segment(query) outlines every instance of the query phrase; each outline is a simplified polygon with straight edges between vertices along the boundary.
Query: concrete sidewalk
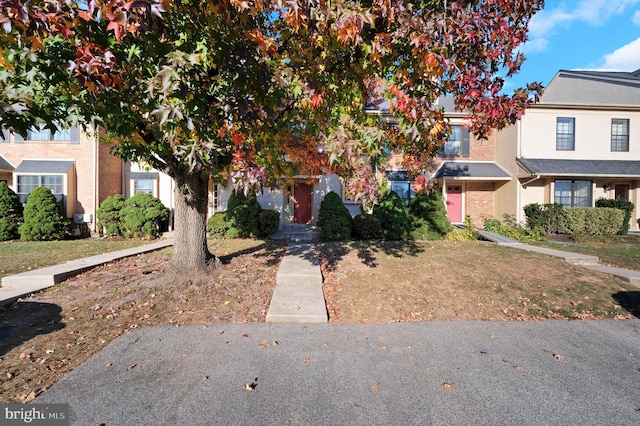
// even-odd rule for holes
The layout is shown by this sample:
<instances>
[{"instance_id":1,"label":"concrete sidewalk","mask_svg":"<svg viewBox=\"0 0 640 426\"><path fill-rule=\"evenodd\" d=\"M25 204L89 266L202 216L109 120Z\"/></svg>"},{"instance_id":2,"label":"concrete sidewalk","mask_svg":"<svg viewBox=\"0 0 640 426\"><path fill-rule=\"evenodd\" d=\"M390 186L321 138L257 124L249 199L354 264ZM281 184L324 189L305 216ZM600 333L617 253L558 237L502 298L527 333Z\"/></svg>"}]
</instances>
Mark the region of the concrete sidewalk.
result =
<instances>
[{"instance_id":1,"label":"concrete sidewalk","mask_svg":"<svg viewBox=\"0 0 640 426\"><path fill-rule=\"evenodd\" d=\"M122 336L40 395L34 403L70 403L70 425L378 425L640 425L640 320L621 321L439 322L358 325L298 324L220 324L204 326L143 328Z\"/></svg>"},{"instance_id":2,"label":"concrete sidewalk","mask_svg":"<svg viewBox=\"0 0 640 426\"><path fill-rule=\"evenodd\" d=\"M26 295L52 286L66 279L98 266L120 259L144 253L161 249L173 245L173 239L165 239L150 244L123 250L105 253L90 257L71 261L61 264L8 276L2 278L0 290L0 306L8 304Z\"/></svg>"}]
</instances>

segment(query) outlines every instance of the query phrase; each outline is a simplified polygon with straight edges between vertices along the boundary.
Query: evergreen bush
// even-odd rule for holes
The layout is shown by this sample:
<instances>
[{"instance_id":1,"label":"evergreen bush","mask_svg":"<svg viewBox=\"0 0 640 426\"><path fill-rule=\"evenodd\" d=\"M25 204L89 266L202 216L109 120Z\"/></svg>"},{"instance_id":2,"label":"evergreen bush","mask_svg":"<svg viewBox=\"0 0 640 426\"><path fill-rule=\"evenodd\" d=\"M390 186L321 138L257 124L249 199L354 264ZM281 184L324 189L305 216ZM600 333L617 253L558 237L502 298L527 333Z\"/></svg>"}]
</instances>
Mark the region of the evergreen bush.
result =
<instances>
[{"instance_id":1,"label":"evergreen bush","mask_svg":"<svg viewBox=\"0 0 640 426\"><path fill-rule=\"evenodd\" d=\"M325 241L340 240L345 240L350 238L352 230L352 218L347 208L345 207L341 197L336 193L332 191L327 194L321 203L318 218L318 226L321 227L320 239Z\"/></svg>"},{"instance_id":2,"label":"evergreen bush","mask_svg":"<svg viewBox=\"0 0 640 426\"><path fill-rule=\"evenodd\" d=\"M120 235L120 212L125 204L125 197L121 194L116 194L105 199L97 210L96 215L98 220L97 224L99 228L104 229L104 234L111 236Z\"/></svg>"},{"instance_id":3,"label":"evergreen bush","mask_svg":"<svg viewBox=\"0 0 640 426\"><path fill-rule=\"evenodd\" d=\"M226 219L226 212L217 212L207 220L207 231L210 237L217 239L222 239L228 237L227 234L231 226Z\"/></svg>"},{"instance_id":4,"label":"evergreen bush","mask_svg":"<svg viewBox=\"0 0 640 426\"><path fill-rule=\"evenodd\" d=\"M4 182L0 182L0 241L10 240L19 238L19 227L23 221L23 207L17 194Z\"/></svg>"},{"instance_id":5,"label":"evergreen bush","mask_svg":"<svg viewBox=\"0 0 640 426\"><path fill-rule=\"evenodd\" d=\"M226 219L231 228L236 228L232 234L240 238L255 237L260 235L259 222L259 218L262 208L258 202L255 194L251 193L247 196L241 191L233 191L228 201L226 213Z\"/></svg>"},{"instance_id":6,"label":"evergreen bush","mask_svg":"<svg viewBox=\"0 0 640 426\"><path fill-rule=\"evenodd\" d=\"M601 199L596 200L595 207L605 207L616 208L624 211L624 215L623 222L619 231L618 232L619 235L626 235L630 227L630 221L632 213L634 209L634 204L627 200L621 198L611 199L599 198Z\"/></svg>"},{"instance_id":7,"label":"evergreen bush","mask_svg":"<svg viewBox=\"0 0 640 426\"><path fill-rule=\"evenodd\" d=\"M410 232L409 218L402 199L396 192L391 191L384 197L378 205L374 207L374 216L380 221L381 227L381 235L383 239L392 240L401 240L406 239Z\"/></svg>"},{"instance_id":8,"label":"evergreen bush","mask_svg":"<svg viewBox=\"0 0 640 426\"><path fill-rule=\"evenodd\" d=\"M120 230L125 237L140 237L142 236L151 238L159 236L159 226L161 221L168 219L169 211L158 199L149 194L144 193L140 193L126 200L120 212Z\"/></svg>"},{"instance_id":9,"label":"evergreen bush","mask_svg":"<svg viewBox=\"0 0 640 426\"><path fill-rule=\"evenodd\" d=\"M280 212L273 210L262 210L259 216L259 237L266 237L278 231L280 223Z\"/></svg>"},{"instance_id":10,"label":"evergreen bush","mask_svg":"<svg viewBox=\"0 0 640 426\"><path fill-rule=\"evenodd\" d=\"M604 207L598 208L576 208L564 209L558 223L558 233L569 234L573 239L578 239L585 236L612 236L617 234L620 230L625 214L621 209Z\"/></svg>"},{"instance_id":11,"label":"evergreen bush","mask_svg":"<svg viewBox=\"0 0 640 426\"><path fill-rule=\"evenodd\" d=\"M29 194L24 210L24 223L19 227L20 239L28 241L41 241L60 240L65 238L69 235L71 228L71 221L66 219L61 206L57 201L51 190L45 187L37 187Z\"/></svg>"},{"instance_id":12,"label":"evergreen bush","mask_svg":"<svg viewBox=\"0 0 640 426\"><path fill-rule=\"evenodd\" d=\"M381 225L379 219L371 214L363 213L356 215L353 219L353 225L354 235L358 238L363 240L376 239L380 238L381 234Z\"/></svg>"},{"instance_id":13,"label":"evergreen bush","mask_svg":"<svg viewBox=\"0 0 640 426\"><path fill-rule=\"evenodd\" d=\"M411 232L412 237L416 239L438 239L449 233L454 228L447 217L445 202L437 191L432 190L427 194L421 192L411 200L409 214L412 231Z\"/></svg>"}]
</instances>

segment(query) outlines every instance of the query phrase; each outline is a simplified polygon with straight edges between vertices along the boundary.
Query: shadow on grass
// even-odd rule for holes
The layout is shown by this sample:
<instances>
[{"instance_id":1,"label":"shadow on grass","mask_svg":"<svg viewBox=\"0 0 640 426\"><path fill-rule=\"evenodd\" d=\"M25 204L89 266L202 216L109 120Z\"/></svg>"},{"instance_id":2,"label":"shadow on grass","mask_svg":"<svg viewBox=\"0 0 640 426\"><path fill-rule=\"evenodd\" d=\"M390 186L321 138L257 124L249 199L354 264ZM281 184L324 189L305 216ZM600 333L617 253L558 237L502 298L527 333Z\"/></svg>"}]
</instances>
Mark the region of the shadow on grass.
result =
<instances>
[{"instance_id":1,"label":"shadow on grass","mask_svg":"<svg viewBox=\"0 0 640 426\"><path fill-rule=\"evenodd\" d=\"M256 257L267 258L266 265L271 266L279 265L284 255L284 248L286 247L286 243L278 240L265 240L262 244L242 250L237 251L230 254L220 256L216 255L222 264L229 264L233 258L244 255L256 254ZM213 252L214 256L215 252Z\"/></svg>"},{"instance_id":2,"label":"shadow on grass","mask_svg":"<svg viewBox=\"0 0 640 426\"><path fill-rule=\"evenodd\" d=\"M61 314L62 308L55 304L35 302L19 302L0 308L0 357L14 348L23 344L35 337L42 334L48 334L62 329L66 327L62 320Z\"/></svg>"},{"instance_id":3,"label":"shadow on grass","mask_svg":"<svg viewBox=\"0 0 640 426\"><path fill-rule=\"evenodd\" d=\"M613 299L623 308L630 313L640 319L640 291L625 291L623 292L619 292L612 295Z\"/></svg>"},{"instance_id":4,"label":"shadow on grass","mask_svg":"<svg viewBox=\"0 0 640 426\"><path fill-rule=\"evenodd\" d=\"M424 247L413 241L377 241L324 242L319 245L323 257L327 260L327 264L330 270L334 270L340 261L350 252L355 250L359 259L368 267L373 268L378 267L377 256L381 253L388 256L399 258L410 256L414 257L424 252Z\"/></svg>"}]
</instances>

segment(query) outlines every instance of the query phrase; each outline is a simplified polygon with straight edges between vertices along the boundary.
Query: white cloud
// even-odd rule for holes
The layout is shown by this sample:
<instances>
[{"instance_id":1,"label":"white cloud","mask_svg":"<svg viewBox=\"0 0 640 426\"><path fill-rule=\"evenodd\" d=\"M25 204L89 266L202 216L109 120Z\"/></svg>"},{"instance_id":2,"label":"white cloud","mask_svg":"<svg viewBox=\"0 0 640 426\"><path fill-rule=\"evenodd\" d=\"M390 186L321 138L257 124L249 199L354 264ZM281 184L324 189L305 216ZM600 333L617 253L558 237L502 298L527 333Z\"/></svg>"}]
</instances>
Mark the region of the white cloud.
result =
<instances>
[{"instance_id":1,"label":"white cloud","mask_svg":"<svg viewBox=\"0 0 640 426\"><path fill-rule=\"evenodd\" d=\"M565 3L561 3L553 9L544 9L535 14L529 25L529 40L523 48L524 52L532 52L546 50L549 38L555 34L570 27L572 23L586 23L595 27L602 25L613 16L621 14L629 8L639 4L640 0L582 0L570 10ZM635 23L640 24L640 11L637 11L633 17ZM547 1L547 5L551 2Z\"/></svg>"},{"instance_id":2,"label":"white cloud","mask_svg":"<svg viewBox=\"0 0 640 426\"><path fill-rule=\"evenodd\" d=\"M604 56L604 64L603 68L612 70L623 71L634 71L640 68L640 38L637 39L617 49L611 53Z\"/></svg>"},{"instance_id":3,"label":"white cloud","mask_svg":"<svg viewBox=\"0 0 640 426\"><path fill-rule=\"evenodd\" d=\"M640 10L637 10L634 14L632 18L632 21L635 25L640 26Z\"/></svg>"}]
</instances>

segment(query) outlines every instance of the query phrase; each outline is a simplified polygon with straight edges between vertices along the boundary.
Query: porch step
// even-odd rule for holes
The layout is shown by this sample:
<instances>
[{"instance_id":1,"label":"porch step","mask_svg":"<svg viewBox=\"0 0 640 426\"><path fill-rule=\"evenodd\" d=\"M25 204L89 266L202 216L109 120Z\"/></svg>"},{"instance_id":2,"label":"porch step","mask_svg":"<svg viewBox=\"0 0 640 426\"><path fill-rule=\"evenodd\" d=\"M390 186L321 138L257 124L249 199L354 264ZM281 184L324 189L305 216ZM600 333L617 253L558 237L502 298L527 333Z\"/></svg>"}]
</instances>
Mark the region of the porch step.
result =
<instances>
[{"instance_id":1,"label":"porch step","mask_svg":"<svg viewBox=\"0 0 640 426\"><path fill-rule=\"evenodd\" d=\"M270 238L276 240L287 240L293 242L306 243L310 243L317 240L320 234L320 229L315 226L309 225L287 224L289 225L282 225L277 232L271 235Z\"/></svg>"}]
</instances>

